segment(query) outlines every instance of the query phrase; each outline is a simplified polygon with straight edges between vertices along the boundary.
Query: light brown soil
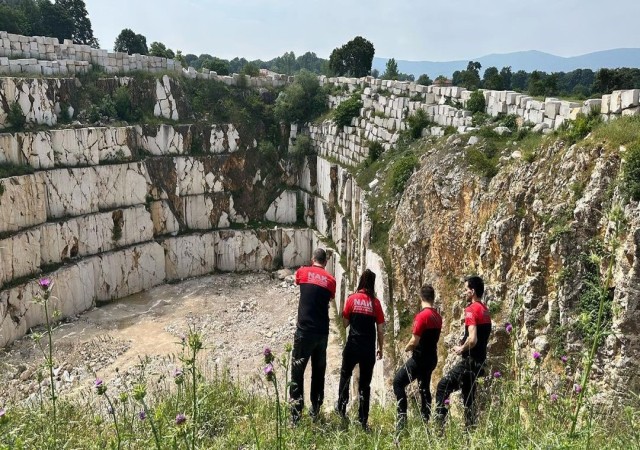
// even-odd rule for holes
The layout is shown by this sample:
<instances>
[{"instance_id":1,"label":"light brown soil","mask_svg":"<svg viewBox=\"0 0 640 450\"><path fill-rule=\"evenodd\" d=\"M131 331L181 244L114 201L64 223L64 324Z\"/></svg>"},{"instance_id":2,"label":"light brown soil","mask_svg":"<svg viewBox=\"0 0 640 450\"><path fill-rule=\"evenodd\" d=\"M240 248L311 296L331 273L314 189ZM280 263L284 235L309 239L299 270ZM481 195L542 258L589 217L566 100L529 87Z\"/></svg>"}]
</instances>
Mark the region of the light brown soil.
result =
<instances>
[{"instance_id":1,"label":"light brown soil","mask_svg":"<svg viewBox=\"0 0 640 450\"><path fill-rule=\"evenodd\" d=\"M148 379L170 380L172 370L182 367L180 338L187 334L190 327L203 334L205 349L200 363L206 373L218 369L228 368L233 377L253 388L262 389L263 349L268 345L277 356L284 354L285 343L292 343L297 311L298 288L288 281L278 280L273 274L261 273L215 275L187 280L177 284L159 286L148 291L95 308L60 326L54 332L55 365L58 376L57 386L62 395L73 392L88 393L96 377L103 379L110 388L121 389L130 385L143 369ZM38 385L47 386L48 376L42 368L43 357L31 337L27 336L0 352L0 406L38 395ZM333 407L336 398L341 358L340 337L333 323L329 343L325 395L325 408ZM38 370L45 376L43 382L38 382ZM309 380L305 385L308 397ZM307 379L310 374L310 364L307 369Z\"/></svg>"}]
</instances>

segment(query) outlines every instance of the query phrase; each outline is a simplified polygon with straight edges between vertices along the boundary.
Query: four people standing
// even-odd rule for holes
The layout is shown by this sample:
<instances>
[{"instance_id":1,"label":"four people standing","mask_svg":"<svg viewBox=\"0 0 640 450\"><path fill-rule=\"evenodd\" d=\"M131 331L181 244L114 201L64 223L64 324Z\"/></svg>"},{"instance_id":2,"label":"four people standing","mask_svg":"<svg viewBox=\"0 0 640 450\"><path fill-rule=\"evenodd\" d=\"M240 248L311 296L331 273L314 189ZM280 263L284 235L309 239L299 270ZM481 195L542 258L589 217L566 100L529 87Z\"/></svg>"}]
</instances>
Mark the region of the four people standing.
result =
<instances>
[{"instance_id":1,"label":"four people standing","mask_svg":"<svg viewBox=\"0 0 640 450\"><path fill-rule=\"evenodd\" d=\"M300 287L297 327L293 344L290 393L292 422L296 424L300 419L304 403L304 372L310 358L312 366L310 416L317 419L324 398L324 379L326 368L326 352L329 330L329 303L335 297L336 279L325 270L327 255L324 249L315 249L311 265L298 269L294 278ZM339 416L345 417L349 396L349 386L353 370L358 364L360 372L358 387L359 399L358 420L367 431L370 400L370 387L376 356L382 359L384 340L384 313L374 291L376 275L368 269L360 276L357 291L348 297L342 314L344 327L349 327L349 333L343 353L337 409ZM479 276L465 278L465 295L468 305L465 309L465 334L462 342L452 350L463 358L439 381L436 392L436 418L443 423L447 413L445 402L451 393L458 389L462 391L466 426L471 427L475 422L474 403L477 377L482 376L491 326L491 318L487 307L482 301L484 282ZM431 285L425 285L420 290L421 309L414 319L411 339L404 349L413 353L394 376L393 386L397 401L397 429L403 429L407 419L407 398L405 390L410 381L417 380L421 399L421 413L423 420L428 421L431 414L431 396L430 385L431 375L437 364L437 346L442 326L442 318L434 307L435 291Z\"/></svg>"}]
</instances>

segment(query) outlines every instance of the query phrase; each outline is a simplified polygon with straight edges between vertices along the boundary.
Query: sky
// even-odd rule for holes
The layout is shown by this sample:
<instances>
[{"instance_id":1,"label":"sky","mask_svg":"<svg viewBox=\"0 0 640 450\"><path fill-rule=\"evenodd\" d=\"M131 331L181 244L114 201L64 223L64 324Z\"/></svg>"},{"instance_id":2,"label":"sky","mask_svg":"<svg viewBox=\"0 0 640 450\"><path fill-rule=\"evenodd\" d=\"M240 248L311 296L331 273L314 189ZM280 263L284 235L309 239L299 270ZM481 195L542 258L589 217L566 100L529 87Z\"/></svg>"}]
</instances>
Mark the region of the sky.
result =
<instances>
[{"instance_id":1,"label":"sky","mask_svg":"<svg viewBox=\"0 0 640 450\"><path fill-rule=\"evenodd\" d=\"M95 36L99 39L101 48L112 49L116 36L126 27L146 37L148 46L153 41L163 42L170 49L196 54L206 53L225 59L240 58L268 60L291 50L298 56L310 50L320 57L328 58L332 50L361 35L375 46L375 56L399 60L428 61L466 60L494 53L505 53L528 50L538 50L566 57L615 48L640 47L640 0L632 0L442 0L435 2L428 0L322 0L85 0Z\"/></svg>"}]
</instances>

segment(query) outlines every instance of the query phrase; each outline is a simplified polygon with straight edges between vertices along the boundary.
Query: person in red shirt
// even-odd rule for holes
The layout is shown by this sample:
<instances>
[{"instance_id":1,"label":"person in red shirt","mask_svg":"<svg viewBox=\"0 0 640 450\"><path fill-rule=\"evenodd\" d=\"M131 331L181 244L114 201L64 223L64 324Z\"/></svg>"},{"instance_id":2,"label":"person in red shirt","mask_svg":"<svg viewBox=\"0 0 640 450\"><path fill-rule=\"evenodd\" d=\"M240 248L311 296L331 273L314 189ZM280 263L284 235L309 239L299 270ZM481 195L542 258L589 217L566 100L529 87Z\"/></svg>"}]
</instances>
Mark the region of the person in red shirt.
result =
<instances>
[{"instance_id":1,"label":"person in red shirt","mask_svg":"<svg viewBox=\"0 0 640 450\"><path fill-rule=\"evenodd\" d=\"M346 409L349 399L349 386L353 370L358 364L360 373L358 384L359 400L358 419L364 430L368 430L368 420L370 401L370 385L376 358L381 359L383 355L384 333L384 314L380 302L375 295L374 289L376 274L367 268L360 278L356 293L349 296L346 301L342 315L345 328L349 326L349 334L343 352L342 365L340 375L338 404L336 410L341 417L346 418ZM376 335L377 337L377 353L376 350Z\"/></svg>"},{"instance_id":2,"label":"person in red shirt","mask_svg":"<svg viewBox=\"0 0 640 450\"><path fill-rule=\"evenodd\" d=\"M487 346L492 327L490 314L488 308L481 300L484 293L484 283L481 277L472 276L465 279L465 295L468 305L465 309L465 333L462 343L454 348L454 352L463 358L438 382L436 394L436 411L439 422L443 424L447 414L447 409L444 403L451 393L459 389L461 389L465 413L465 421L467 428L473 427L475 420L475 413L474 404L477 378L484 373L484 365L487 353Z\"/></svg>"},{"instance_id":3,"label":"person in red shirt","mask_svg":"<svg viewBox=\"0 0 640 450\"><path fill-rule=\"evenodd\" d=\"M412 334L412 338L406 346L405 351L412 351L412 355L398 371L393 381L393 389L397 399L397 418L396 427L397 431L402 430L406 424L407 418L407 404L406 387L412 380L417 380L421 399L421 414L424 421L428 421L430 416L432 399L430 388L431 375L437 364L437 344L440 336L442 325L442 318L433 306L435 298L434 288L430 285L423 285L420 291L421 303L421 309L414 319Z\"/></svg>"},{"instance_id":4,"label":"person in red shirt","mask_svg":"<svg viewBox=\"0 0 640 450\"><path fill-rule=\"evenodd\" d=\"M292 357L290 395L291 403L291 416L293 424L298 424L304 405L304 374L307 364L311 359L311 385L310 396L311 404L310 415L315 420L318 416L324 397L324 389L326 365L326 352L329 330L329 310L330 300L335 297L336 279L324 269L327 263L327 255L324 249L319 248L314 251L312 265L299 268L296 272L295 283L300 286L300 296L298 308L297 328L294 337Z\"/></svg>"}]
</instances>

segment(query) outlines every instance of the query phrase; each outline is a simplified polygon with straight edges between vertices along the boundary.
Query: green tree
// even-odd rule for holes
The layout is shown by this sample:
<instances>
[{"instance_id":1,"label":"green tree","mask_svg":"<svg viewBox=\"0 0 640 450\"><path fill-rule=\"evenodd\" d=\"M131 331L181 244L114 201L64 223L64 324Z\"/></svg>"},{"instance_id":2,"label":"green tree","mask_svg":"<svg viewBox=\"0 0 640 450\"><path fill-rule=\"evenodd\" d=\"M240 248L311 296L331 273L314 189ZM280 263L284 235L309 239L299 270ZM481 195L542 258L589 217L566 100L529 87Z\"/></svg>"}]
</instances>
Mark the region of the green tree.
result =
<instances>
[{"instance_id":1,"label":"green tree","mask_svg":"<svg viewBox=\"0 0 640 450\"><path fill-rule=\"evenodd\" d=\"M289 123L303 123L307 122L321 114L327 109L326 101L327 97L325 90L321 88L317 76L309 71L304 70L295 76L295 81L279 94L275 104L274 113L277 119Z\"/></svg>"},{"instance_id":2,"label":"green tree","mask_svg":"<svg viewBox=\"0 0 640 450\"><path fill-rule=\"evenodd\" d=\"M427 86L433 84L433 82L429 77L427 74L421 74L416 81L417 84Z\"/></svg>"},{"instance_id":3,"label":"green tree","mask_svg":"<svg viewBox=\"0 0 640 450\"><path fill-rule=\"evenodd\" d=\"M255 77L259 75L260 71L259 67L254 63L253 62L249 62L241 69L240 74Z\"/></svg>"},{"instance_id":4,"label":"green tree","mask_svg":"<svg viewBox=\"0 0 640 450\"><path fill-rule=\"evenodd\" d=\"M99 44L93 33L91 22L89 18L85 3L83 0L56 0L56 4L68 13L69 17L73 20L74 28L72 38L75 43L89 45L94 48L99 48Z\"/></svg>"},{"instance_id":5,"label":"green tree","mask_svg":"<svg viewBox=\"0 0 640 450\"><path fill-rule=\"evenodd\" d=\"M480 62L469 61L466 69L460 73L460 82L454 84L462 86L468 89L476 89L480 87L481 81L480 77L479 72L482 66Z\"/></svg>"},{"instance_id":6,"label":"green tree","mask_svg":"<svg viewBox=\"0 0 640 450\"><path fill-rule=\"evenodd\" d=\"M511 80L511 89L517 90L521 92L525 91L528 85L529 74L525 70L520 70L512 75Z\"/></svg>"},{"instance_id":7,"label":"green tree","mask_svg":"<svg viewBox=\"0 0 640 450\"><path fill-rule=\"evenodd\" d=\"M358 36L341 47L334 49L330 56L329 63L329 68L332 74L339 76L346 75L356 77L362 77L370 74L373 57L375 52L373 44L369 41L359 36Z\"/></svg>"},{"instance_id":8,"label":"green tree","mask_svg":"<svg viewBox=\"0 0 640 450\"><path fill-rule=\"evenodd\" d=\"M501 69L500 73L500 77L502 82L502 89L508 90L512 88L511 85L512 75L511 66L506 66Z\"/></svg>"},{"instance_id":9,"label":"green tree","mask_svg":"<svg viewBox=\"0 0 640 450\"><path fill-rule=\"evenodd\" d=\"M306 53L298 57L296 61L296 66L298 70L304 69L313 72L317 74L321 74L322 72L323 59L319 58L315 53L311 52L306 52Z\"/></svg>"},{"instance_id":10,"label":"green tree","mask_svg":"<svg viewBox=\"0 0 640 450\"><path fill-rule=\"evenodd\" d=\"M129 54L137 53L145 56L148 52L146 41L146 37L140 34L137 34L130 29L123 29L117 37L114 44L114 50L117 52L125 52Z\"/></svg>"},{"instance_id":11,"label":"green tree","mask_svg":"<svg viewBox=\"0 0 640 450\"><path fill-rule=\"evenodd\" d=\"M163 43L155 41L150 44L149 49L149 55L154 56L173 59L175 56L173 50L167 48Z\"/></svg>"},{"instance_id":12,"label":"green tree","mask_svg":"<svg viewBox=\"0 0 640 450\"><path fill-rule=\"evenodd\" d=\"M74 20L66 9L59 4L53 4L46 0L38 0L37 5L39 14L37 19L34 23L34 30L31 31L35 34L40 34L44 36L50 36L58 38L61 41L65 39L72 39L75 29L75 25Z\"/></svg>"},{"instance_id":13,"label":"green tree","mask_svg":"<svg viewBox=\"0 0 640 450\"><path fill-rule=\"evenodd\" d=\"M229 62L225 60L215 57L210 58L206 59L202 62L202 67L208 70L215 71L219 75L230 75L230 69Z\"/></svg>"},{"instance_id":14,"label":"green tree","mask_svg":"<svg viewBox=\"0 0 640 450\"><path fill-rule=\"evenodd\" d=\"M483 82L482 84L484 89L495 90L503 90L502 79L498 70L496 67L490 67L485 70L483 77Z\"/></svg>"},{"instance_id":15,"label":"green tree","mask_svg":"<svg viewBox=\"0 0 640 450\"><path fill-rule=\"evenodd\" d=\"M382 74L382 79L393 80L397 80L399 75L398 67L396 62L394 58L392 58L387 61L385 71L383 75Z\"/></svg>"},{"instance_id":16,"label":"green tree","mask_svg":"<svg viewBox=\"0 0 640 450\"><path fill-rule=\"evenodd\" d=\"M0 29L15 34L29 34L30 23L22 9L13 7L0 3Z\"/></svg>"},{"instance_id":17,"label":"green tree","mask_svg":"<svg viewBox=\"0 0 640 450\"><path fill-rule=\"evenodd\" d=\"M483 92L477 90L472 92L470 97L466 105L467 110L473 113L484 113L486 108L486 101Z\"/></svg>"}]
</instances>

